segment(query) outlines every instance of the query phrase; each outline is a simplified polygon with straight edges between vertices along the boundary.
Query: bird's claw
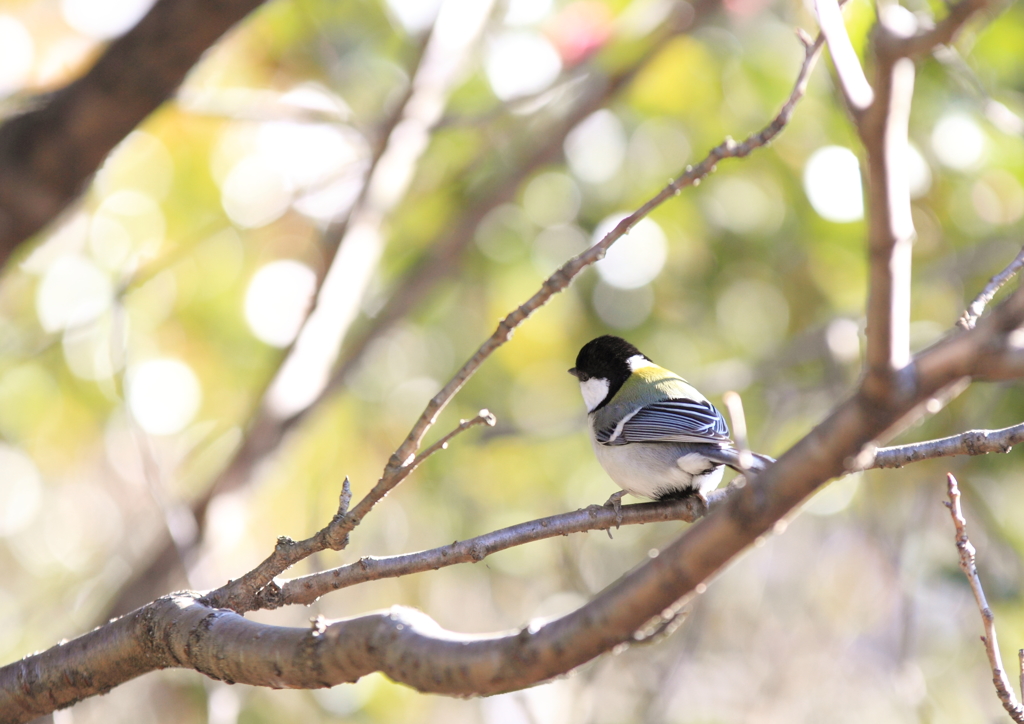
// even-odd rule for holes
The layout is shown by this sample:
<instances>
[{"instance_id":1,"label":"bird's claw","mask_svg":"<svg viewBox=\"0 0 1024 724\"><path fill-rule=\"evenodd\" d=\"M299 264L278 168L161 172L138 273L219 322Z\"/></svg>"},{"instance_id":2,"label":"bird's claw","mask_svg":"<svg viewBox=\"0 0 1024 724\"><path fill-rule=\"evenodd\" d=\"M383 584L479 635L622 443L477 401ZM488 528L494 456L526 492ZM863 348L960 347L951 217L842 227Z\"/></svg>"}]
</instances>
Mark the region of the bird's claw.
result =
<instances>
[{"instance_id":1,"label":"bird's claw","mask_svg":"<svg viewBox=\"0 0 1024 724\"><path fill-rule=\"evenodd\" d=\"M627 493L624 491L619 491L612 494L604 504L605 507L610 506L614 508L616 519L616 529L620 528L623 517L621 503L621 498ZM609 528L608 533L611 538L611 532Z\"/></svg>"}]
</instances>

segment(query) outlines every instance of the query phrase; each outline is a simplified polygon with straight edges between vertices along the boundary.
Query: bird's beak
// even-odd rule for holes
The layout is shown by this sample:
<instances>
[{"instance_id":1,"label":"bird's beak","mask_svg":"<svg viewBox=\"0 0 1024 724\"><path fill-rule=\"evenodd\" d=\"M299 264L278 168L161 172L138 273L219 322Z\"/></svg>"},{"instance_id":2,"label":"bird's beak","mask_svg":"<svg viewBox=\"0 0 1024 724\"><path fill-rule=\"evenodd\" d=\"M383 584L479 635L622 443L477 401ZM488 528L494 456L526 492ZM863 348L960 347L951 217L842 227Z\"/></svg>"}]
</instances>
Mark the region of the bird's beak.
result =
<instances>
[{"instance_id":1,"label":"bird's beak","mask_svg":"<svg viewBox=\"0 0 1024 724\"><path fill-rule=\"evenodd\" d=\"M568 370L568 373L578 378L579 376L576 368L575 367Z\"/></svg>"}]
</instances>

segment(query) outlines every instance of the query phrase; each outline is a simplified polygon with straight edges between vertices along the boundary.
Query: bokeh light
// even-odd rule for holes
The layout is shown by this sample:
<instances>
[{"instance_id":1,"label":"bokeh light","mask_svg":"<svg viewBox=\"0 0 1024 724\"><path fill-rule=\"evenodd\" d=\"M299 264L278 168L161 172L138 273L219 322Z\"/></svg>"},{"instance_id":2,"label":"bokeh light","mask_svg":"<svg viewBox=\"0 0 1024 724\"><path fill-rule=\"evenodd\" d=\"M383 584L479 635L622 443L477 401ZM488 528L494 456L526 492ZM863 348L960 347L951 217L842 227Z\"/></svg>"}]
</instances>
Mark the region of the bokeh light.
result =
<instances>
[{"instance_id":1,"label":"bokeh light","mask_svg":"<svg viewBox=\"0 0 1024 724\"><path fill-rule=\"evenodd\" d=\"M619 171L624 161L626 150L626 137L622 123L614 113L605 108L590 115L574 128L567 136L564 145L565 154L570 168L575 176L585 182L598 184L608 180Z\"/></svg>"},{"instance_id":2,"label":"bokeh light","mask_svg":"<svg viewBox=\"0 0 1024 724\"><path fill-rule=\"evenodd\" d=\"M625 155L631 170L642 184L662 185L682 172L692 152L689 139L683 126L673 119L656 117L641 124L632 134ZM586 162L581 151L581 161Z\"/></svg>"},{"instance_id":3,"label":"bokeh light","mask_svg":"<svg viewBox=\"0 0 1024 724\"><path fill-rule=\"evenodd\" d=\"M552 7L552 0L509 0L504 18L504 23L511 26L528 25L539 22L548 15Z\"/></svg>"},{"instance_id":4,"label":"bokeh light","mask_svg":"<svg viewBox=\"0 0 1024 724\"><path fill-rule=\"evenodd\" d=\"M61 8L65 21L78 32L97 40L106 40L119 36L135 25L149 10L156 0L61 0Z\"/></svg>"},{"instance_id":5,"label":"bokeh light","mask_svg":"<svg viewBox=\"0 0 1024 724\"><path fill-rule=\"evenodd\" d=\"M127 319L125 315L106 315L88 324L72 327L66 330L62 338L62 344L65 360L72 373L81 379L97 381L109 379L122 368L124 361L124 350L127 337Z\"/></svg>"},{"instance_id":6,"label":"bokeh light","mask_svg":"<svg viewBox=\"0 0 1024 724\"><path fill-rule=\"evenodd\" d=\"M31 35L24 25L15 17L5 14L0 14L0 98L20 89L29 77L35 57L35 45Z\"/></svg>"},{"instance_id":7,"label":"bokeh light","mask_svg":"<svg viewBox=\"0 0 1024 724\"><path fill-rule=\"evenodd\" d=\"M971 199L973 207L979 218L991 225L1006 225L1015 223L1024 217L1024 189L1015 176L1002 169L989 169L971 186Z\"/></svg>"},{"instance_id":8,"label":"bokeh light","mask_svg":"<svg viewBox=\"0 0 1024 724\"><path fill-rule=\"evenodd\" d=\"M636 289L653 281L661 271L667 259L667 242L664 232L658 224L649 218L645 218L637 222L628 233L617 241L608 251L604 259L596 263L595 267L600 276L607 284L620 289ZM592 237L592 243L597 243L607 235L627 214L619 213L606 218L598 224Z\"/></svg>"},{"instance_id":9,"label":"bokeh light","mask_svg":"<svg viewBox=\"0 0 1024 724\"><path fill-rule=\"evenodd\" d=\"M166 222L160 206L148 195L134 190L124 189L113 192L100 203L91 221L89 235L89 249L94 259L103 267L111 271L125 270L130 267L129 261L135 253L154 254L164 239Z\"/></svg>"},{"instance_id":10,"label":"bokeh light","mask_svg":"<svg viewBox=\"0 0 1024 724\"><path fill-rule=\"evenodd\" d=\"M708 186L709 192L704 198L704 203L708 216L715 224L736 234L749 234L770 235L779 229L785 217L785 206L781 193L775 184L770 182L757 183L750 179L739 176L730 176L717 181L713 184Z\"/></svg>"},{"instance_id":11,"label":"bokeh light","mask_svg":"<svg viewBox=\"0 0 1024 724\"><path fill-rule=\"evenodd\" d=\"M931 137L932 150L941 163L950 168L961 171L966 171L976 167L982 160L986 147L986 138L983 130L972 116L959 111L952 111L941 117L935 125Z\"/></svg>"},{"instance_id":12,"label":"bokeh light","mask_svg":"<svg viewBox=\"0 0 1024 724\"><path fill-rule=\"evenodd\" d=\"M0 536L8 536L20 532L32 523L41 505L42 499L42 486L39 470L31 458L22 451L5 443L0 443L0 488Z\"/></svg>"},{"instance_id":13,"label":"bokeh light","mask_svg":"<svg viewBox=\"0 0 1024 724\"><path fill-rule=\"evenodd\" d=\"M316 276L312 269L297 261L284 259L271 262L258 269L249 284L245 298L245 318L254 335L263 342L276 347L285 347L294 340L306 316L316 287Z\"/></svg>"},{"instance_id":14,"label":"bokeh light","mask_svg":"<svg viewBox=\"0 0 1024 724\"><path fill-rule=\"evenodd\" d=\"M77 254L67 254L59 258L50 265L39 284L36 297L36 309L41 326L49 333L77 324L82 324L94 319L110 308L114 293L113 285L108 275L89 259Z\"/></svg>"},{"instance_id":15,"label":"bokeh light","mask_svg":"<svg viewBox=\"0 0 1024 724\"><path fill-rule=\"evenodd\" d=\"M905 166L911 197L915 199L923 197L927 194L931 187L932 181L931 169L926 159L913 143L908 143L906 149Z\"/></svg>"},{"instance_id":16,"label":"bokeh light","mask_svg":"<svg viewBox=\"0 0 1024 724\"><path fill-rule=\"evenodd\" d=\"M346 123L311 120L274 120L261 123L231 123L223 130L211 158L211 170L221 189L223 207L229 218L241 228L259 228L275 221L293 204L297 211L317 221L327 222L346 212L358 196L370 148L363 135ZM279 96L274 96L272 102L289 114L347 118L352 112L341 98L320 85L303 84Z\"/></svg>"},{"instance_id":17,"label":"bokeh light","mask_svg":"<svg viewBox=\"0 0 1024 724\"><path fill-rule=\"evenodd\" d=\"M444 0L387 0L387 7L403 28L410 33L420 33L428 29L434 21Z\"/></svg>"},{"instance_id":18,"label":"bokeh light","mask_svg":"<svg viewBox=\"0 0 1024 724\"><path fill-rule=\"evenodd\" d=\"M595 285L592 296L594 310L600 319L611 328L619 330L628 330L637 327L647 320L653 310L655 299L653 290L649 284L633 288L618 288L602 280Z\"/></svg>"},{"instance_id":19,"label":"bokeh light","mask_svg":"<svg viewBox=\"0 0 1024 724\"><path fill-rule=\"evenodd\" d=\"M862 473L853 473L830 483L803 505L802 510L817 516L827 516L834 515L846 509L854 499L859 489L862 476Z\"/></svg>"},{"instance_id":20,"label":"bokeh light","mask_svg":"<svg viewBox=\"0 0 1024 724\"><path fill-rule=\"evenodd\" d=\"M853 222L862 219L864 215L864 207L862 183L858 159L849 149L838 146L826 146L815 151L807 161L804 171L803 182L805 192L814 210L825 219L839 223Z\"/></svg>"},{"instance_id":21,"label":"bokeh light","mask_svg":"<svg viewBox=\"0 0 1024 724\"><path fill-rule=\"evenodd\" d=\"M136 130L131 133L112 151L98 171L94 183L95 190L103 197L110 196L116 191L126 189L142 193L157 201L164 199L170 190L174 173L173 159L166 145L158 137L144 131Z\"/></svg>"},{"instance_id":22,"label":"bokeh light","mask_svg":"<svg viewBox=\"0 0 1024 724\"><path fill-rule=\"evenodd\" d=\"M736 344L753 355L762 354L781 342L788 330L790 314L788 302L779 290L770 283L757 279L740 279L733 282L719 295L716 305L716 315L720 329Z\"/></svg>"},{"instance_id":23,"label":"bokeh light","mask_svg":"<svg viewBox=\"0 0 1024 724\"><path fill-rule=\"evenodd\" d=\"M530 220L539 227L545 227L572 222L579 211L582 198L580 191L573 180L566 174L558 172L547 172L539 175L529 182L523 194L523 207Z\"/></svg>"},{"instance_id":24,"label":"bokeh light","mask_svg":"<svg viewBox=\"0 0 1024 724\"><path fill-rule=\"evenodd\" d=\"M200 407L202 395L199 381L192 369L181 360L170 358L158 358L130 366L126 376L127 400L131 413L142 429L153 435L170 435L181 431L193 420Z\"/></svg>"},{"instance_id":25,"label":"bokeh light","mask_svg":"<svg viewBox=\"0 0 1024 724\"><path fill-rule=\"evenodd\" d=\"M479 250L493 261L504 263L515 261L523 256L528 244L534 233L534 228L522 207L512 204L502 204L491 210L478 225L474 239Z\"/></svg>"},{"instance_id":26,"label":"bokeh light","mask_svg":"<svg viewBox=\"0 0 1024 724\"><path fill-rule=\"evenodd\" d=\"M222 202L224 210L233 223L242 228L260 228L280 218L289 207L293 187L288 178L263 157L258 155L251 155L240 160L227 175L222 186Z\"/></svg>"},{"instance_id":27,"label":"bokeh light","mask_svg":"<svg viewBox=\"0 0 1024 724\"><path fill-rule=\"evenodd\" d=\"M586 249L588 245L588 237L577 225L566 224L551 226L538 233L533 242L533 252L532 256L535 267L541 275L548 276L568 260Z\"/></svg>"},{"instance_id":28,"label":"bokeh light","mask_svg":"<svg viewBox=\"0 0 1024 724\"><path fill-rule=\"evenodd\" d=\"M488 46L485 66L488 79L496 96L504 102L536 93L545 89L558 77L562 67L558 52L543 35L527 31L508 31L492 37Z\"/></svg>"}]
</instances>

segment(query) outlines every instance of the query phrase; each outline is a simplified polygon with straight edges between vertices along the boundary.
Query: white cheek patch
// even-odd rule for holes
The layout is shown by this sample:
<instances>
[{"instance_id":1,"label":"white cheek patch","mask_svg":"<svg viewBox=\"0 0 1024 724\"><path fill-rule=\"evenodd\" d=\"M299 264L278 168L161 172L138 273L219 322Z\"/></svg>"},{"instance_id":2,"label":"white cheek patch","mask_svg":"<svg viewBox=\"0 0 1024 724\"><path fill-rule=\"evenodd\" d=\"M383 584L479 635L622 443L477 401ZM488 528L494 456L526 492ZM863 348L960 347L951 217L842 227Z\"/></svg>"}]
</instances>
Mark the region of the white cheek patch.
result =
<instances>
[{"instance_id":1,"label":"white cheek patch","mask_svg":"<svg viewBox=\"0 0 1024 724\"><path fill-rule=\"evenodd\" d=\"M632 372L642 368L655 366L653 363L641 354L634 355L627 360L627 362Z\"/></svg>"},{"instance_id":2,"label":"white cheek patch","mask_svg":"<svg viewBox=\"0 0 1024 724\"><path fill-rule=\"evenodd\" d=\"M610 388L609 380L602 378L592 378L580 382L581 392L588 412L592 411L603 402L607 395Z\"/></svg>"}]
</instances>

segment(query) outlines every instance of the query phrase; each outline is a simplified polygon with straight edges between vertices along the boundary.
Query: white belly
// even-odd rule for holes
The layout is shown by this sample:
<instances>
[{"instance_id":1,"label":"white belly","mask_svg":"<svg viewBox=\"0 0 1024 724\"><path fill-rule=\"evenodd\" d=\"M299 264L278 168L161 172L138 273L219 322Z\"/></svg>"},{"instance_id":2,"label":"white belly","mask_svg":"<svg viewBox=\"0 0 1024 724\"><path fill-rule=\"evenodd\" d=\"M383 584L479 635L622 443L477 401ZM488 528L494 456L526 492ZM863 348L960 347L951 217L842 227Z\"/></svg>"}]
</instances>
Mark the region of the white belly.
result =
<instances>
[{"instance_id":1,"label":"white belly","mask_svg":"<svg viewBox=\"0 0 1024 724\"><path fill-rule=\"evenodd\" d=\"M644 498L657 499L668 494L697 493L704 495L717 487L723 477L723 466L714 464L702 455L688 451L686 444L658 443L639 443L617 446L600 445L592 439L594 450L599 462L615 483L628 493Z\"/></svg>"}]
</instances>

